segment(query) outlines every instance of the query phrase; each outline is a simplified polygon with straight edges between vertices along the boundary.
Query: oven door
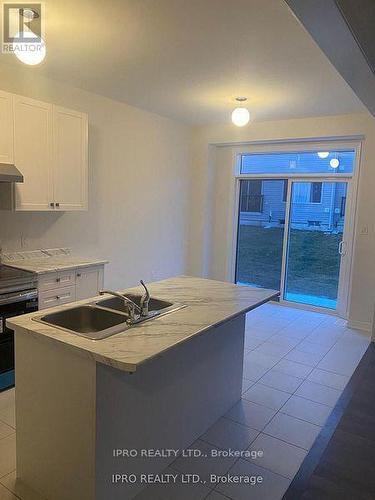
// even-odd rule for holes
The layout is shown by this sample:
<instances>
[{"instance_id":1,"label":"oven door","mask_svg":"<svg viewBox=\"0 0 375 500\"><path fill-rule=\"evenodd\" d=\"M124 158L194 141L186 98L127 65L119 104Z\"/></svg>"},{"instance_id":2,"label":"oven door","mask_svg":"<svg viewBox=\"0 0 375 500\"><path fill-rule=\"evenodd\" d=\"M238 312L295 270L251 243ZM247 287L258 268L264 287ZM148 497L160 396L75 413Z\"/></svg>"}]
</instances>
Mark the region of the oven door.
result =
<instances>
[{"instance_id":1,"label":"oven door","mask_svg":"<svg viewBox=\"0 0 375 500\"><path fill-rule=\"evenodd\" d=\"M6 319L38 310L37 289L20 291L0 295L0 391L4 390L14 385L14 332L6 326Z\"/></svg>"}]
</instances>

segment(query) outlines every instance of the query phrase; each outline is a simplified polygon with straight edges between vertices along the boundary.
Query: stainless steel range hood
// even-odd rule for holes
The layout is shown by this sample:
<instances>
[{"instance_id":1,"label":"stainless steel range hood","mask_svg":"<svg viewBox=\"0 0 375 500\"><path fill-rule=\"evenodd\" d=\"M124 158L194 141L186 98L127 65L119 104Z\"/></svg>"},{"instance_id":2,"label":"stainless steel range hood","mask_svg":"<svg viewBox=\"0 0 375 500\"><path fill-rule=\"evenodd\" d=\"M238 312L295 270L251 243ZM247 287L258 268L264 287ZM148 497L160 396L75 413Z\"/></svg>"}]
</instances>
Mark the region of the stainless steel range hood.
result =
<instances>
[{"instance_id":1,"label":"stainless steel range hood","mask_svg":"<svg viewBox=\"0 0 375 500\"><path fill-rule=\"evenodd\" d=\"M24 178L20 171L18 170L14 164L12 164L0 163L0 182L23 182Z\"/></svg>"}]
</instances>

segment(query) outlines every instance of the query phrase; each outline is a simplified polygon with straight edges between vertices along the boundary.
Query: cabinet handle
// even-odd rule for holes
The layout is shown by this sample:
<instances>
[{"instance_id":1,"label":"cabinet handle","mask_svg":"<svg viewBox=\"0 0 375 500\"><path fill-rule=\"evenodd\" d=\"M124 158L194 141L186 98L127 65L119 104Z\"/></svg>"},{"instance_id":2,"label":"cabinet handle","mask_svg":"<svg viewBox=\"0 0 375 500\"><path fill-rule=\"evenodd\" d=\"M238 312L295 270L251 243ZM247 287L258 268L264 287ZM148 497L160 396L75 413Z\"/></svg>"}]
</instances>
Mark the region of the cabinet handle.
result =
<instances>
[{"instance_id":1,"label":"cabinet handle","mask_svg":"<svg viewBox=\"0 0 375 500\"><path fill-rule=\"evenodd\" d=\"M59 300L60 300L60 296L56 296L56 299Z\"/></svg>"},{"instance_id":2,"label":"cabinet handle","mask_svg":"<svg viewBox=\"0 0 375 500\"><path fill-rule=\"evenodd\" d=\"M60 204L58 203L56 203L56 207L59 208L60 206Z\"/></svg>"},{"instance_id":3,"label":"cabinet handle","mask_svg":"<svg viewBox=\"0 0 375 500\"><path fill-rule=\"evenodd\" d=\"M54 208L55 205L52 201L50 204L50 207Z\"/></svg>"},{"instance_id":4,"label":"cabinet handle","mask_svg":"<svg viewBox=\"0 0 375 500\"><path fill-rule=\"evenodd\" d=\"M56 282L60 282L60 278L56 278Z\"/></svg>"},{"instance_id":5,"label":"cabinet handle","mask_svg":"<svg viewBox=\"0 0 375 500\"><path fill-rule=\"evenodd\" d=\"M81 277L81 273L77 273L77 277Z\"/></svg>"}]
</instances>

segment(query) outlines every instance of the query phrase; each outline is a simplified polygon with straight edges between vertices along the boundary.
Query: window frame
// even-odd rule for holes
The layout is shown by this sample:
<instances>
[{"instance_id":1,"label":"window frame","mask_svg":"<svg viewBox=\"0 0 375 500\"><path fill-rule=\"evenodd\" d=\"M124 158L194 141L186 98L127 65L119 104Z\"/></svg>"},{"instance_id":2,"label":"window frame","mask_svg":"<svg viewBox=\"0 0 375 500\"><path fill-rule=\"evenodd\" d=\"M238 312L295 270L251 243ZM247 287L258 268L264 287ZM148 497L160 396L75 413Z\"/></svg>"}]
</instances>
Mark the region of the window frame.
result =
<instances>
[{"instance_id":1,"label":"window frame","mask_svg":"<svg viewBox=\"0 0 375 500\"><path fill-rule=\"evenodd\" d=\"M263 189L264 187L262 179L242 179L242 181L246 181L249 182L254 181L258 181L260 184L260 194L259 205L260 211L250 211L242 212L241 210L241 213L246 213L259 215L263 214ZM241 191L241 187L240 186L240 191ZM240 198L241 196L241 192L240 193ZM250 196L248 193L247 196Z\"/></svg>"},{"instance_id":2,"label":"window frame","mask_svg":"<svg viewBox=\"0 0 375 500\"><path fill-rule=\"evenodd\" d=\"M323 192L323 182L319 182L311 182L310 185L310 203L315 205L318 204L322 204ZM314 183L316 185L320 185L320 194L319 201L313 201L314 188L313 187Z\"/></svg>"}]
</instances>

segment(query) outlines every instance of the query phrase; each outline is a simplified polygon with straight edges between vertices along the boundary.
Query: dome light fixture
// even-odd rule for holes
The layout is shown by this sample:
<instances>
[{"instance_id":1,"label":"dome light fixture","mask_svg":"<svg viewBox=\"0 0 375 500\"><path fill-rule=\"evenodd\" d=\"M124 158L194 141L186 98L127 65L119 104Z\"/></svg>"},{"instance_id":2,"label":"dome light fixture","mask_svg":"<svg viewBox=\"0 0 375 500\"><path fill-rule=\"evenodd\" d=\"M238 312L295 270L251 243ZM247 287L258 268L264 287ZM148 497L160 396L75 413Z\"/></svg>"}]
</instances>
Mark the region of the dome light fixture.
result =
<instances>
[{"instance_id":1,"label":"dome light fixture","mask_svg":"<svg viewBox=\"0 0 375 500\"><path fill-rule=\"evenodd\" d=\"M234 109L232 113L231 117L233 124L239 127L243 127L243 126L247 125L250 119L250 114L247 108L242 106L239 106ZM247 100L247 98L245 97L237 97L236 100L237 101L241 104Z\"/></svg>"},{"instance_id":2,"label":"dome light fixture","mask_svg":"<svg viewBox=\"0 0 375 500\"><path fill-rule=\"evenodd\" d=\"M21 32L18 32L13 42L13 51L18 60L27 65L36 65L41 63L44 59L46 55L46 46L45 42L41 36L36 34L30 29L29 25L34 19L38 19L40 15L38 11L30 7L21 9L21 14L25 19L25 23L28 29L24 29L21 37ZM16 41L21 39L23 41Z\"/></svg>"},{"instance_id":3,"label":"dome light fixture","mask_svg":"<svg viewBox=\"0 0 375 500\"><path fill-rule=\"evenodd\" d=\"M330 160L330 166L335 169L339 167L340 163L338 159L336 158L334 158Z\"/></svg>"},{"instance_id":4,"label":"dome light fixture","mask_svg":"<svg viewBox=\"0 0 375 500\"><path fill-rule=\"evenodd\" d=\"M44 41L41 37L41 41L37 43L27 43L19 44L19 47L16 45L14 49L14 53L18 60L25 64L30 65L36 65L41 63L44 59L46 55L46 46Z\"/></svg>"},{"instance_id":5,"label":"dome light fixture","mask_svg":"<svg viewBox=\"0 0 375 500\"><path fill-rule=\"evenodd\" d=\"M317 153L319 157L319 158L324 159L328 157L329 156L329 152L319 152Z\"/></svg>"}]
</instances>

